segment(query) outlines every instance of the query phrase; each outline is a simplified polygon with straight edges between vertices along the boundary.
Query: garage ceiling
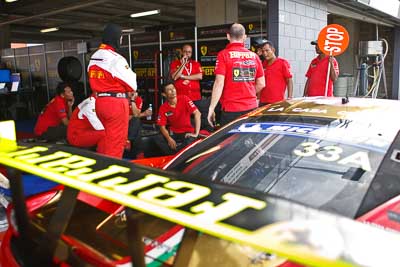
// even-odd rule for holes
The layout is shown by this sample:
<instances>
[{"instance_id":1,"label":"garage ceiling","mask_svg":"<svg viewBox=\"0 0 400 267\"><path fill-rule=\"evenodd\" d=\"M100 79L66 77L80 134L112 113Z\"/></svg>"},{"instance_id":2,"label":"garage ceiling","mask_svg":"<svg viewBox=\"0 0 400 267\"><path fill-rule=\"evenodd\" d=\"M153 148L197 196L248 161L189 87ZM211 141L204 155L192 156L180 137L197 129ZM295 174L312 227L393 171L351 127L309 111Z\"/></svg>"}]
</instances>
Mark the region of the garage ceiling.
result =
<instances>
[{"instance_id":1,"label":"garage ceiling","mask_svg":"<svg viewBox=\"0 0 400 267\"><path fill-rule=\"evenodd\" d=\"M91 0L87 1L81 0L21 0L10 3L0 0L0 27L10 28L10 42L25 42L30 43L77 39L89 39L100 36L105 23L114 22L126 29L134 29L134 32L141 32L164 27L170 25L195 25L195 0L113 0ZM239 22L260 21L261 16L265 21L266 9L266 2L262 0L239 0ZM161 14L138 18L130 18L131 14L160 8ZM59 31L47 33L40 33L41 28L59 27Z\"/></svg>"}]
</instances>

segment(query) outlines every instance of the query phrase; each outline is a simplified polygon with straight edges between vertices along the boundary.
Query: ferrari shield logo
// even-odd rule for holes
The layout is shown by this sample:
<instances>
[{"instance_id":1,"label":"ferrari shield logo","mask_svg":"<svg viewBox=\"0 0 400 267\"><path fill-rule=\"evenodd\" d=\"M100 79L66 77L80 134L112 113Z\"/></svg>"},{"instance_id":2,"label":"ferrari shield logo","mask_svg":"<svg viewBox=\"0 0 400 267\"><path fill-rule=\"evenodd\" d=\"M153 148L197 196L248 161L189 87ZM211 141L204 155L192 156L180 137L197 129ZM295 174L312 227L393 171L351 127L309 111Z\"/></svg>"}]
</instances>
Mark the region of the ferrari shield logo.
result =
<instances>
[{"instance_id":1,"label":"ferrari shield logo","mask_svg":"<svg viewBox=\"0 0 400 267\"><path fill-rule=\"evenodd\" d=\"M138 58L139 51L138 50L134 50L133 53L134 59L137 60Z\"/></svg>"},{"instance_id":2,"label":"ferrari shield logo","mask_svg":"<svg viewBox=\"0 0 400 267\"><path fill-rule=\"evenodd\" d=\"M171 40L175 39L174 38L174 32L169 32L170 41Z\"/></svg>"},{"instance_id":3,"label":"ferrari shield logo","mask_svg":"<svg viewBox=\"0 0 400 267\"><path fill-rule=\"evenodd\" d=\"M248 26L249 30L252 31L254 27L254 26L251 22Z\"/></svg>"},{"instance_id":4,"label":"ferrari shield logo","mask_svg":"<svg viewBox=\"0 0 400 267\"><path fill-rule=\"evenodd\" d=\"M235 77L239 76L240 72L239 69L234 69L234 75Z\"/></svg>"},{"instance_id":5,"label":"ferrari shield logo","mask_svg":"<svg viewBox=\"0 0 400 267\"><path fill-rule=\"evenodd\" d=\"M201 53L204 57L207 53L207 49L208 50L207 46L203 46L205 45L201 46L201 47L200 51L201 49Z\"/></svg>"}]
</instances>

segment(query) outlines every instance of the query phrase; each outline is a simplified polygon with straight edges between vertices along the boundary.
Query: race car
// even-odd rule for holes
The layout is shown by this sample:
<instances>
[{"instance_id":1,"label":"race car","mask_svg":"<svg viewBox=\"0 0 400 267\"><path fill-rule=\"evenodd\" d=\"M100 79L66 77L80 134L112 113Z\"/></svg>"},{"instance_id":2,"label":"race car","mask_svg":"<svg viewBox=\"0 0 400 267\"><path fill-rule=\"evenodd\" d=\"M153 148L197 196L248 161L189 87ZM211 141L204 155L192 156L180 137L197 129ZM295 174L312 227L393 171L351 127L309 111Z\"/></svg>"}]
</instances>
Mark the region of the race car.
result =
<instances>
[{"instance_id":1,"label":"race car","mask_svg":"<svg viewBox=\"0 0 400 267\"><path fill-rule=\"evenodd\" d=\"M18 183L18 173L10 172L10 180L14 193L14 209L11 205L8 211L10 227L1 245L0 260L1 266L49 265L55 262L75 266L90 264L96 266L129 266L131 260L138 266L297 266L293 262L313 266L393 266L397 264L396 249L400 243L399 229L400 217L398 172L400 158L398 133L400 124L394 119L400 108L397 101L363 99L319 98L291 100L264 107L238 119L204 140L192 145L168 162L158 159L156 164L163 165L164 171L139 166L68 147L33 145L22 147L8 145L9 149L0 153L0 163L64 184L68 186L30 198L26 204ZM368 223L358 223L351 219L357 219ZM28 207L29 217L23 208ZM380 225L373 228L369 224Z\"/></svg>"}]
</instances>

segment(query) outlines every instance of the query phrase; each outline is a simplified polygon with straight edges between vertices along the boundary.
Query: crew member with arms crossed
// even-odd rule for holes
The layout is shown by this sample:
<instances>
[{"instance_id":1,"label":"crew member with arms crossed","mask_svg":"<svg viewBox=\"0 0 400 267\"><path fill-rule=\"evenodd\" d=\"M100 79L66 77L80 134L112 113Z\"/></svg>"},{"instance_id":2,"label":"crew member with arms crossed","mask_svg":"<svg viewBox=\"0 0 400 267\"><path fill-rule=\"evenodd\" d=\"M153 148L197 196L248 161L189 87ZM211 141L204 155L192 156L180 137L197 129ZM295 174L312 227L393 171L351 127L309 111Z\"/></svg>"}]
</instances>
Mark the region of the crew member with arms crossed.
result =
<instances>
[{"instance_id":1,"label":"crew member with arms crossed","mask_svg":"<svg viewBox=\"0 0 400 267\"><path fill-rule=\"evenodd\" d=\"M221 103L221 125L225 125L240 116L258 107L256 94L265 86L265 82L262 64L258 55L244 47L244 42L246 38L245 29L243 25L235 23L231 26L227 37L230 43L226 47L226 48L218 53L215 71L216 76L212 91L212 95L207 118L212 127L215 121L215 115L214 111L219 100Z\"/></svg>"},{"instance_id":2,"label":"crew member with arms crossed","mask_svg":"<svg viewBox=\"0 0 400 267\"><path fill-rule=\"evenodd\" d=\"M176 90L173 84L167 84L164 88L164 95L167 100L165 103L160 106L157 123L160 128L161 135L156 136L155 141L165 156L168 155L174 154L178 151L194 141L198 137L201 124L201 115L199 111L192 101L186 96L177 96ZM192 126L190 120L192 113L194 116L195 127ZM167 128L168 125L169 131Z\"/></svg>"},{"instance_id":3,"label":"crew member with arms crossed","mask_svg":"<svg viewBox=\"0 0 400 267\"><path fill-rule=\"evenodd\" d=\"M97 148L97 152L118 158L122 158L128 134L129 109L128 96L137 89L136 75L130 68L125 58L120 55L117 51L120 47L122 39L122 29L118 25L112 24L107 24L103 33L102 43L97 51L91 57L88 68L88 75L90 84L92 91L96 93L96 112L105 129L105 136L99 142Z\"/></svg>"},{"instance_id":4,"label":"crew member with arms crossed","mask_svg":"<svg viewBox=\"0 0 400 267\"><path fill-rule=\"evenodd\" d=\"M178 96L183 95L188 96L196 105L196 102L201 100L201 95L200 82L199 82L202 78L202 69L200 63L192 59L192 46L186 43L182 48L182 53L183 55L181 59L173 61L170 65L171 76L174 81L174 85L176 89Z\"/></svg>"}]
</instances>

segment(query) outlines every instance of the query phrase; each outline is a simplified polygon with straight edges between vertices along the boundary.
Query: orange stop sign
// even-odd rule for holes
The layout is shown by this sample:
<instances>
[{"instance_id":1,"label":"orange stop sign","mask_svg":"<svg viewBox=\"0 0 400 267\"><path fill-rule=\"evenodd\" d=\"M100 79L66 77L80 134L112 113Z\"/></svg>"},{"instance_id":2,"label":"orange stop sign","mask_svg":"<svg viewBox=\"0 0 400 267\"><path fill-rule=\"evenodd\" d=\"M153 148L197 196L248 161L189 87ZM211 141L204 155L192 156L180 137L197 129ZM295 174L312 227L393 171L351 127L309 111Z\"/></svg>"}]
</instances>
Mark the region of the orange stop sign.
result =
<instances>
[{"instance_id":1,"label":"orange stop sign","mask_svg":"<svg viewBox=\"0 0 400 267\"><path fill-rule=\"evenodd\" d=\"M330 55L335 56L342 54L347 48L349 43L349 35L346 29L342 26L338 24L331 24L324 27L320 32L318 38L318 46L321 51L326 55Z\"/></svg>"}]
</instances>

